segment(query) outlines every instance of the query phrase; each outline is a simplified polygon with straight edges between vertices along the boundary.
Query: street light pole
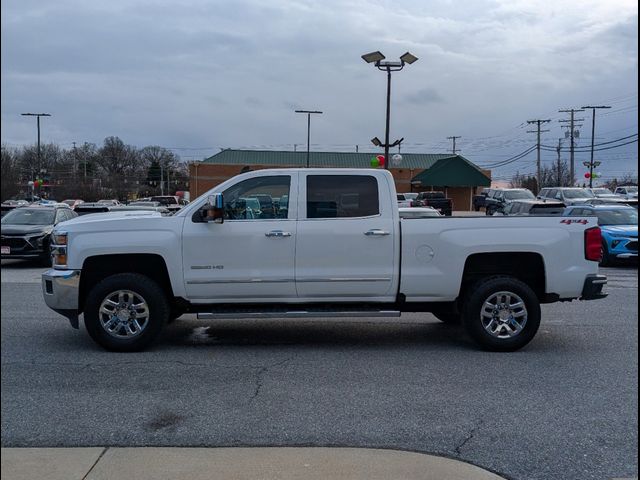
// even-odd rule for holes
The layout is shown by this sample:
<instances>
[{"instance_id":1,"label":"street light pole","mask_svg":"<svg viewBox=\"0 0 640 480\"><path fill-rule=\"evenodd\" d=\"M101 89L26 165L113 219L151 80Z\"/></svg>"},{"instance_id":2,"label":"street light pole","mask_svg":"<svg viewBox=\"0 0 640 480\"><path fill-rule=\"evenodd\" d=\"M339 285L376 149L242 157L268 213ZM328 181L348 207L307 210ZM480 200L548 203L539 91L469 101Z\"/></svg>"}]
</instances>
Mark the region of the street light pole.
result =
<instances>
[{"instance_id":1,"label":"street light pole","mask_svg":"<svg viewBox=\"0 0 640 480\"><path fill-rule=\"evenodd\" d=\"M610 106L585 106L581 109L588 109L586 108L592 109L592 124L591 147L589 167L589 188L592 188L593 182L594 157L594 151L595 129L595 109L607 109L612 107Z\"/></svg>"},{"instance_id":2,"label":"street light pole","mask_svg":"<svg viewBox=\"0 0 640 480\"><path fill-rule=\"evenodd\" d=\"M389 148L398 145L398 140L390 145L390 107L391 85L391 72L402 70L406 64L411 64L419 59L407 51L400 57L400 61L390 61L382 62L386 58L380 51L376 51L360 56L366 63L373 63L379 70L387 72L387 86L386 109L385 141L383 145L378 141L374 141L374 145L379 146L384 146L385 165L385 169L389 169Z\"/></svg>"},{"instance_id":3,"label":"street light pole","mask_svg":"<svg viewBox=\"0 0 640 480\"><path fill-rule=\"evenodd\" d=\"M295 110L295 113L303 113L307 114L307 142L306 163L306 167L309 168L310 164L310 118L311 114L321 114L324 112L320 111L300 110Z\"/></svg>"},{"instance_id":4,"label":"street light pole","mask_svg":"<svg viewBox=\"0 0 640 480\"><path fill-rule=\"evenodd\" d=\"M37 157L38 169L42 168L41 167L41 159L40 136L40 117L50 117L52 114L44 113L22 113L21 116L35 116L37 119ZM33 172L33 168L32 171Z\"/></svg>"}]
</instances>

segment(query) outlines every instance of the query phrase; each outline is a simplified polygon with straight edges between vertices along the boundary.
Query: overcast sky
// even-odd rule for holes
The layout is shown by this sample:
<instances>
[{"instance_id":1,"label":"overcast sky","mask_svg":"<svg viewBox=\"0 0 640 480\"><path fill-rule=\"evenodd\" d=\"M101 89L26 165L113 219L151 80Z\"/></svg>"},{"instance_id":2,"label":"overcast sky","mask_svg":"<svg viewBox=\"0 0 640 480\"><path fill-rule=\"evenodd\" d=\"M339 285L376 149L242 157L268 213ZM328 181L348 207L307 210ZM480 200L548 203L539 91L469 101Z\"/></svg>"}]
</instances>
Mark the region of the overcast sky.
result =
<instances>
[{"instance_id":1,"label":"overcast sky","mask_svg":"<svg viewBox=\"0 0 640 480\"><path fill-rule=\"evenodd\" d=\"M380 49L391 60L410 50L420 60L392 77L391 138L404 137L403 152L443 153L452 149L447 136L460 135L458 146L463 156L480 165L489 165L526 150L536 140L525 121L532 119L552 119L542 143L553 146L564 133L558 120L569 116L557 110L592 104L612 105L613 109L597 111L596 144L637 134L638 16L636 0L485 0L463 1L431 0L399 1L336 0L310 1L130 1L88 2L79 0L2 1L1 66L1 141L11 146L36 142L36 119L19 116L24 112L50 112L53 117L42 119L42 140L70 147L72 141L100 143L113 134L138 147L154 144L172 148L185 160L197 160L226 148L305 149L307 119L295 114L294 109L319 109L325 114L312 117L311 140L313 150L375 151L369 139L384 136L386 75L360 59L361 54ZM598 153L603 177L637 171L637 142ZM497 177L509 177L513 171L534 172L535 152L494 172ZM591 114L586 111L577 118L585 118L578 145L590 144ZM553 162L555 152L543 152L544 163ZM588 155L580 153L577 161L588 160Z\"/></svg>"}]
</instances>

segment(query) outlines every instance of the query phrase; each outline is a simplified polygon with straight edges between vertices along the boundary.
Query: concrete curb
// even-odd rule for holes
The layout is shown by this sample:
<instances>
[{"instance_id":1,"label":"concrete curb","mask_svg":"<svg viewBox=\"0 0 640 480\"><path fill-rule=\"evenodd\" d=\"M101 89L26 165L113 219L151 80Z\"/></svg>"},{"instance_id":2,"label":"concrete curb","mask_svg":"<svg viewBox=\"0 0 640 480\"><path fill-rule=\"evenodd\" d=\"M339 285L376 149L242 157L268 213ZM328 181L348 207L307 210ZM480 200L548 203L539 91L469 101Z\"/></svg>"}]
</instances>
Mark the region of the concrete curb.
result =
<instances>
[{"instance_id":1,"label":"concrete curb","mask_svg":"<svg viewBox=\"0 0 640 480\"><path fill-rule=\"evenodd\" d=\"M122 479L141 480L187 479L192 480L230 479L239 480L328 480L385 480L392 479L415 480L501 480L502 477L470 464L447 458L417 453L390 450L355 448L300 448L296 447L238 448L142 448L1 448L1 475L3 480L118 480Z\"/></svg>"}]
</instances>

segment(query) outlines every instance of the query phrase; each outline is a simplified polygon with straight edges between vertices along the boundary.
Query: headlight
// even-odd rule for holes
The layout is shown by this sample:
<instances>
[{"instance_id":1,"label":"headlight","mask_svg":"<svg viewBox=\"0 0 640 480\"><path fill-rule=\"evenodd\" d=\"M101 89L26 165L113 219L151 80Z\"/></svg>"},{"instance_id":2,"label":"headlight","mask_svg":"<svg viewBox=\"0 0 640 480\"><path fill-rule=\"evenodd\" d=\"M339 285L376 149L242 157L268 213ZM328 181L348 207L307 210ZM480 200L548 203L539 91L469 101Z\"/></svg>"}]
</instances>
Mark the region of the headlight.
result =
<instances>
[{"instance_id":1,"label":"headlight","mask_svg":"<svg viewBox=\"0 0 640 480\"><path fill-rule=\"evenodd\" d=\"M52 237L53 238L53 242L51 242L55 245L67 245L67 241L68 235L65 231L61 233L54 233Z\"/></svg>"},{"instance_id":2,"label":"headlight","mask_svg":"<svg viewBox=\"0 0 640 480\"><path fill-rule=\"evenodd\" d=\"M68 234L65 232L55 232L52 236L52 263L54 267L67 267L67 256Z\"/></svg>"}]
</instances>

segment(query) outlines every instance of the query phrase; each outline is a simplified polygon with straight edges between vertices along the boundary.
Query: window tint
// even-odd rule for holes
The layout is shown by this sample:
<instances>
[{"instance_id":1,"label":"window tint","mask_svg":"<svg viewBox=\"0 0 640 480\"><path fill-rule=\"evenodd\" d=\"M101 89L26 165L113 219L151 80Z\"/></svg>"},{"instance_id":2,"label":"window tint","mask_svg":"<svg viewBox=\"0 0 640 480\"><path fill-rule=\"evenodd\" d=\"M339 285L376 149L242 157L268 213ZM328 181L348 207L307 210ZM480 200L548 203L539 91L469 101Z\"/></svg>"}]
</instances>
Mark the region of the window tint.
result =
<instances>
[{"instance_id":1,"label":"window tint","mask_svg":"<svg viewBox=\"0 0 640 480\"><path fill-rule=\"evenodd\" d=\"M248 179L232 186L223 192L225 207L225 219L232 220L284 219L288 217L288 201L280 201L283 197L288 200L290 185L290 176L286 175L279 176L267 176Z\"/></svg>"},{"instance_id":2,"label":"window tint","mask_svg":"<svg viewBox=\"0 0 640 480\"><path fill-rule=\"evenodd\" d=\"M379 214L379 205L378 186L375 177L362 175L309 175L307 179L307 218L329 218L362 217Z\"/></svg>"},{"instance_id":3,"label":"window tint","mask_svg":"<svg viewBox=\"0 0 640 480\"><path fill-rule=\"evenodd\" d=\"M585 209L579 208L575 208L570 211L570 216L582 216L587 215L591 212L589 211L585 211Z\"/></svg>"}]
</instances>

